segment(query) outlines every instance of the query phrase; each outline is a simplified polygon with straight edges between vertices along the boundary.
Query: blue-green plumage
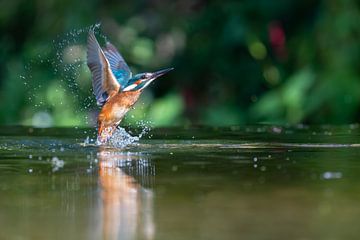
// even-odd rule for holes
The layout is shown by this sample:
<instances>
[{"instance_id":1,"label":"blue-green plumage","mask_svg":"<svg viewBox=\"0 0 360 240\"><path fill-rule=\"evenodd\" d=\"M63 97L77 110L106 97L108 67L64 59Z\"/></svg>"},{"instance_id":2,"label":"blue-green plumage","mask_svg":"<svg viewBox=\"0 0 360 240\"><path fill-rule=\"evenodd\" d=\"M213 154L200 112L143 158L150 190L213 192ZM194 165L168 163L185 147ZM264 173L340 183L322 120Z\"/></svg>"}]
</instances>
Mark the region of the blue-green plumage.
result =
<instances>
[{"instance_id":1,"label":"blue-green plumage","mask_svg":"<svg viewBox=\"0 0 360 240\"><path fill-rule=\"evenodd\" d=\"M110 64L110 68L117 81L120 85L120 91L135 90L139 90L143 89L149 85L154 79L160 76L173 69L173 68L162 70L152 73L143 73L137 74L132 77L132 73L130 69L121 55L111 43L107 41L106 46L103 50L106 58Z\"/></svg>"},{"instance_id":2,"label":"blue-green plumage","mask_svg":"<svg viewBox=\"0 0 360 240\"><path fill-rule=\"evenodd\" d=\"M130 69L121 55L116 49L110 42L106 42L106 47L102 50L104 50L105 57L106 57L110 65L110 68L116 79L122 88L128 84L128 80L132 77L132 73Z\"/></svg>"}]
</instances>

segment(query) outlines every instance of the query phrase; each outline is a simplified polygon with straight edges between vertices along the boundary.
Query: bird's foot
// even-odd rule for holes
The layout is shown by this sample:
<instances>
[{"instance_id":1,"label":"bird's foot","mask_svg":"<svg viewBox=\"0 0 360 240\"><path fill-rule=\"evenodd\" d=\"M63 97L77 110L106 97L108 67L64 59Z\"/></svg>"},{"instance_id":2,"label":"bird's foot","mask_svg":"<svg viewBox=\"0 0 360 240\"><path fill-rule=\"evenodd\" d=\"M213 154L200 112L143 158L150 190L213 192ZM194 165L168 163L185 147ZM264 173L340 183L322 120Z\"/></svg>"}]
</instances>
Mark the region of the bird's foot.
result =
<instances>
[{"instance_id":1,"label":"bird's foot","mask_svg":"<svg viewBox=\"0 0 360 240\"><path fill-rule=\"evenodd\" d=\"M117 127L115 126L108 126L110 127L105 127L100 130L102 131L99 131L97 139L97 144L100 145L106 144L109 140L113 134Z\"/></svg>"}]
</instances>

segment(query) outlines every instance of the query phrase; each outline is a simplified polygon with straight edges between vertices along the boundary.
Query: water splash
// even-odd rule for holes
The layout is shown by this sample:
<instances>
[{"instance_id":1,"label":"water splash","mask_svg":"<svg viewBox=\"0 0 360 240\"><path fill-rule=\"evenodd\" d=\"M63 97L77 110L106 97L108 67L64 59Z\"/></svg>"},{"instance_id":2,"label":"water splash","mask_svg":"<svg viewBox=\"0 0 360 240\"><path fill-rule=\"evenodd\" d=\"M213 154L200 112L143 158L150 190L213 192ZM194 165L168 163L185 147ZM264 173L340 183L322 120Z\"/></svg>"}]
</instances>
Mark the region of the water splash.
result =
<instances>
[{"instance_id":1,"label":"water splash","mask_svg":"<svg viewBox=\"0 0 360 240\"><path fill-rule=\"evenodd\" d=\"M59 169L64 167L64 163L65 164L63 160L62 160L57 157L53 157L51 160L52 166L53 166L52 171L55 172L59 170Z\"/></svg>"},{"instance_id":2,"label":"water splash","mask_svg":"<svg viewBox=\"0 0 360 240\"><path fill-rule=\"evenodd\" d=\"M136 123L136 127L139 129L141 129L141 131L138 135L139 138L146 137L144 136L149 136L150 139L152 135L148 135L152 128L152 122L147 120L140 120Z\"/></svg>"},{"instance_id":3,"label":"water splash","mask_svg":"<svg viewBox=\"0 0 360 240\"><path fill-rule=\"evenodd\" d=\"M76 113L86 112L87 110L91 109L96 105L92 94L91 83L90 79L83 79L86 74L85 74L88 70L86 66L86 46L84 46L86 37L90 29L94 30L95 33L99 32L100 27L100 23L98 23L93 25L79 29L74 29L67 33L61 36L58 36L58 39L53 41L53 46L56 52L55 56L51 63L55 73L60 79L60 84L65 86L68 91L70 91L76 102L80 103L80 107L75 110ZM85 116L84 122L88 125L92 121L89 121L88 116Z\"/></svg>"},{"instance_id":4,"label":"water splash","mask_svg":"<svg viewBox=\"0 0 360 240\"><path fill-rule=\"evenodd\" d=\"M65 107L69 106L69 111L74 113L81 120L77 120L76 124L79 122L89 125L93 125L93 119L87 112L94 112L95 102L91 92L91 82L88 78L86 63L86 36L91 28L99 35L100 23L93 25L78 29L74 29L66 33L57 35L50 43L42 48L38 49L38 53L31 58L24 66L24 70L19 76L26 90L26 95L25 97L28 102L28 108L36 114L36 112L47 112L50 108L52 112L60 111ZM45 78L37 77L35 82L33 76L37 76L46 70L50 74ZM28 118L32 119L33 115ZM51 69L50 73L47 69ZM27 123L32 125L32 122Z\"/></svg>"},{"instance_id":5,"label":"water splash","mask_svg":"<svg viewBox=\"0 0 360 240\"><path fill-rule=\"evenodd\" d=\"M120 127L120 128L117 129L111 137L108 142L108 145L116 147L121 148L125 147L131 144L134 144L138 142L142 135L141 134L138 136L133 136L128 133L125 129Z\"/></svg>"},{"instance_id":6,"label":"water splash","mask_svg":"<svg viewBox=\"0 0 360 240\"><path fill-rule=\"evenodd\" d=\"M136 122L136 127L141 131L138 133L134 133L131 131L127 132L124 128L120 127L118 127L105 145L106 145L118 148L123 148L128 146L131 145L137 144L140 139L144 137L151 131L151 127L149 122L141 120L142 121ZM103 145L100 141L96 141L96 145ZM88 137L85 142L89 142L89 141Z\"/></svg>"}]
</instances>

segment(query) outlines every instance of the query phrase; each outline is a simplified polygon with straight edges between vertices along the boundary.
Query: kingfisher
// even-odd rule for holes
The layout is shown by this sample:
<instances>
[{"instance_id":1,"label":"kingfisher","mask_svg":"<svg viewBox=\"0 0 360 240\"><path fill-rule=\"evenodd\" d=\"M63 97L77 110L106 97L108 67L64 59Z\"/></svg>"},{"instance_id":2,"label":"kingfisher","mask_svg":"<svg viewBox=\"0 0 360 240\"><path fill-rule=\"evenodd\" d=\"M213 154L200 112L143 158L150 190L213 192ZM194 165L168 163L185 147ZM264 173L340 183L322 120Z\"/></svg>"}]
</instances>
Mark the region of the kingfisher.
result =
<instances>
[{"instance_id":1,"label":"kingfisher","mask_svg":"<svg viewBox=\"0 0 360 240\"><path fill-rule=\"evenodd\" d=\"M96 98L97 105L101 107L97 121L98 132L97 139L98 144L105 144L113 134L123 118L138 100L143 90L152 82L157 78L174 69L168 68L153 72L140 73L133 76L131 71L124 59L113 45L107 41L105 47L101 48L95 36L93 28L89 32L87 42L87 64L91 72L93 92Z\"/></svg>"}]
</instances>

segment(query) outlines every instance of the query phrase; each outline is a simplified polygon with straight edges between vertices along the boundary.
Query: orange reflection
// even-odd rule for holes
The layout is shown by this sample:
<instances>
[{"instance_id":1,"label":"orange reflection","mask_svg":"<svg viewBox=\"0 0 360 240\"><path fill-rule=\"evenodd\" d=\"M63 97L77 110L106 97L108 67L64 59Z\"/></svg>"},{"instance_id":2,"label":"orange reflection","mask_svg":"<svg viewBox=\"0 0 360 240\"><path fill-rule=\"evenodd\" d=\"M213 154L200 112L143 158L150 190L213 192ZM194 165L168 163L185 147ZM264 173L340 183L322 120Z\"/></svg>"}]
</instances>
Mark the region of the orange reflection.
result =
<instances>
[{"instance_id":1,"label":"orange reflection","mask_svg":"<svg viewBox=\"0 0 360 240\"><path fill-rule=\"evenodd\" d=\"M155 228L153 220L153 191L144 187L150 187L154 176L154 169L144 155L137 153L121 152L114 149L109 149L101 148L98 153L99 163L99 176L101 189L102 207L102 231L103 239L109 240L112 239L154 239L155 232Z\"/></svg>"}]
</instances>

